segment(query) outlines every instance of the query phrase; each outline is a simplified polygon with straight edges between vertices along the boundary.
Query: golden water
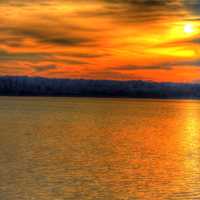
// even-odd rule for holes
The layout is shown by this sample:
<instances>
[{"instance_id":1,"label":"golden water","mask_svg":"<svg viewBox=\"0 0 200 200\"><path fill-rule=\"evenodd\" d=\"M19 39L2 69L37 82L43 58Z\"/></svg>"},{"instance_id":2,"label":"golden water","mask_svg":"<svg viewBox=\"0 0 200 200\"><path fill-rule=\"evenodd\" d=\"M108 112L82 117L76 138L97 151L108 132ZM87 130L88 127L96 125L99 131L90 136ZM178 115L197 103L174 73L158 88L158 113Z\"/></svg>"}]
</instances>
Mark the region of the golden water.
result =
<instances>
[{"instance_id":1,"label":"golden water","mask_svg":"<svg viewBox=\"0 0 200 200\"><path fill-rule=\"evenodd\" d=\"M7 200L135 200L196 200L200 198L200 101L190 100L149 100L117 99L73 98L42 98L0 97L0 200Z\"/></svg>"}]
</instances>

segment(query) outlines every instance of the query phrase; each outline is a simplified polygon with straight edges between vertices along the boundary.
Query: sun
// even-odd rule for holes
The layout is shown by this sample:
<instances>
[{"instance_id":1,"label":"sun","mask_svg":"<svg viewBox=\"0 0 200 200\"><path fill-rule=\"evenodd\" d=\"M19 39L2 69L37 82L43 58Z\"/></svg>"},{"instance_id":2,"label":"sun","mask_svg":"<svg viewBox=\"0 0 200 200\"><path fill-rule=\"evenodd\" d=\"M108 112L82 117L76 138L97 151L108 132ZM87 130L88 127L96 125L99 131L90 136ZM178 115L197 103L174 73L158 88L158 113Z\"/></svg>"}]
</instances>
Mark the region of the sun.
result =
<instances>
[{"instance_id":1,"label":"sun","mask_svg":"<svg viewBox=\"0 0 200 200\"><path fill-rule=\"evenodd\" d=\"M189 34L194 32L194 29L192 25L190 24L186 24L184 27L184 32Z\"/></svg>"}]
</instances>

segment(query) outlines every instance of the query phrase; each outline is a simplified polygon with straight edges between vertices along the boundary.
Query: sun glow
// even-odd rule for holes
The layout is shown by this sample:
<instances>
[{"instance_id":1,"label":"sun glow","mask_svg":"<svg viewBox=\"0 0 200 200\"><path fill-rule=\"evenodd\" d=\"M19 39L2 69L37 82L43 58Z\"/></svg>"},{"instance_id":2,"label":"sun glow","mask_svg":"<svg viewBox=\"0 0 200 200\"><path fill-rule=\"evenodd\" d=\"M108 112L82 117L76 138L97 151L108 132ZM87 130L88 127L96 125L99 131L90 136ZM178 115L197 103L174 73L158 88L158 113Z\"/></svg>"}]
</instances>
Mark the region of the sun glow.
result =
<instances>
[{"instance_id":1,"label":"sun glow","mask_svg":"<svg viewBox=\"0 0 200 200\"><path fill-rule=\"evenodd\" d=\"M184 32L189 34L194 32L194 27L190 24L186 24L184 27Z\"/></svg>"}]
</instances>

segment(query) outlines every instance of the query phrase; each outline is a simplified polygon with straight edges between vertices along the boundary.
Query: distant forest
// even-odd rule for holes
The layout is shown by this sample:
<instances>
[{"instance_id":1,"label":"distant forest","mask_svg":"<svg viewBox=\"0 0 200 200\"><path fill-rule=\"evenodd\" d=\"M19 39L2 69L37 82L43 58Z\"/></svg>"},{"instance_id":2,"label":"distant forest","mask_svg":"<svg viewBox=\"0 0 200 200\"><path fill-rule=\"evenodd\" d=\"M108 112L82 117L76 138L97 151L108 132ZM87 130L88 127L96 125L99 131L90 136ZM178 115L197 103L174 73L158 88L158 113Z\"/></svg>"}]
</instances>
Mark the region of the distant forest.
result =
<instances>
[{"instance_id":1,"label":"distant forest","mask_svg":"<svg viewBox=\"0 0 200 200\"><path fill-rule=\"evenodd\" d=\"M54 79L35 77L17 77L5 76L0 78L0 95L11 96L69 96L92 97L122 97L145 98L182 98L186 99L195 98L200 98L200 84L190 83L192 84L162 83L139 81L125 81L91 80Z\"/></svg>"}]
</instances>

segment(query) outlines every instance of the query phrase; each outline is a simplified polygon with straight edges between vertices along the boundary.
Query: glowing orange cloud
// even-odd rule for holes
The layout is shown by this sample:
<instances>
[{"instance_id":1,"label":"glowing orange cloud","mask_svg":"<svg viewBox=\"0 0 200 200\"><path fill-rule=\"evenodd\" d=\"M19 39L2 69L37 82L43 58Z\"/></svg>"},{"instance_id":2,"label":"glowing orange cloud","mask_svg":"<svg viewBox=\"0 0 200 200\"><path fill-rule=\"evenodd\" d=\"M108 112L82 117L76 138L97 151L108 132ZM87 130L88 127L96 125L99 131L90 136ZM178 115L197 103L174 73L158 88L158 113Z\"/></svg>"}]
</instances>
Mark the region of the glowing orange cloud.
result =
<instances>
[{"instance_id":1,"label":"glowing orange cloud","mask_svg":"<svg viewBox=\"0 0 200 200\"><path fill-rule=\"evenodd\" d=\"M79 0L75 1L66 1L62 0L58 1L41 1L17 0L15 4L11 0L0 2L0 18L1 22L0 29L0 75L21 75L71 78L133 80L137 79L158 81L185 82L190 82L198 79L199 68L200 64L199 55L200 49L199 45L200 41L200 19L197 10L194 8L200 4L191 6L180 0L162 2L158 1L146 2L136 1L134 4L129 1L108 1L104 0L86 1Z\"/></svg>"}]
</instances>

